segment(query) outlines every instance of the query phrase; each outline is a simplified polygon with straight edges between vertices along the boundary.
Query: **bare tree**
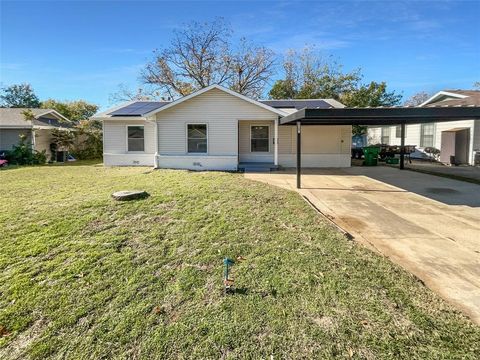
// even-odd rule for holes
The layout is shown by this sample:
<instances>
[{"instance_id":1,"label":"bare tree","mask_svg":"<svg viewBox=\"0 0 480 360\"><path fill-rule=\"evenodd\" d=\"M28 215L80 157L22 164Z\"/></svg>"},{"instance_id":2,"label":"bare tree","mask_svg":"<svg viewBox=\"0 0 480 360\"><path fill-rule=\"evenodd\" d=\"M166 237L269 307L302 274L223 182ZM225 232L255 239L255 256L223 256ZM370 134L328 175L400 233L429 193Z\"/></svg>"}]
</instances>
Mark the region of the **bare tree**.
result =
<instances>
[{"instance_id":1,"label":"bare tree","mask_svg":"<svg viewBox=\"0 0 480 360\"><path fill-rule=\"evenodd\" d=\"M404 105L407 106L418 106L423 103L431 97L427 92L422 91L415 94L405 101Z\"/></svg>"},{"instance_id":2,"label":"bare tree","mask_svg":"<svg viewBox=\"0 0 480 360\"><path fill-rule=\"evenodd\" d=\"M185 26L185 28L174 32L173 40L167 48L155 51L155 59L147 64L141 75L142 82L157 87L163 94L171 98L187 95L192 92L213 84L220 84L231 88L239 92L252 96L259 96L272 74L274 65L272 52L264 47L254 45L242 40L236 51L231 41L232 30L221 17L211 22L193 22Z\"/></svg>"},{"instance_id":3,"label":"bare tree","mask_svg":"<svg viewBox=\"0 0 480 360\"><path fill-rule=\"evenodd\" d=\"M473 86L474 89L480 90L480 81L478 81L474 83Z\"/></svg>"},{"instance_id":4,"label":"bare tree","mask_svg":"<svg viewBox=\"0 0 480 360\"><path fill-rule=\"evenodd\" d=\"M137 101L147 101L162 100L161 95L159 91L149 90L139 86L136 90L132 90L124 84L119 84L116 92L110 94L109 99L109 104L116 104L121 102L132 101L136 100Z\"/></svg>"},{"instance_id":5,"label":"bare tree","mask_svg":"<svg viewBox=\"0 0 480 360\"><path fill-rule=\"evenodd\" d=\"M262 46L256 46L242 37L239 49L236 54L232 56L232 74L228 81L230 89L253 98L260 98L266 85L274 73L275 59L274 52Z\"/></svg>"}]
</instances>

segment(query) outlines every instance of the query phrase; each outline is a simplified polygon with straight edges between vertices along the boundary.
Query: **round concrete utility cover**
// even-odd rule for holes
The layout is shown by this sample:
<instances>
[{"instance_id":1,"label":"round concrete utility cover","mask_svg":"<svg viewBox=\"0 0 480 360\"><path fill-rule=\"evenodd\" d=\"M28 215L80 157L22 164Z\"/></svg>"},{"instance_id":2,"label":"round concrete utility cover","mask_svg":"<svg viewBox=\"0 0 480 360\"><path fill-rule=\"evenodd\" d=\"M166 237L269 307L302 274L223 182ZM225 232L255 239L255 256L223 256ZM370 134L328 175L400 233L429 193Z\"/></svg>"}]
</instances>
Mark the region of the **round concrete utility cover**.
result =
<instances>
[{"instance_id":1,"label":"round concrete utility cover","mask_svg":"<svg viewBox=\"0 0 480 360\"><path fill-rule=\"evenodd\" d=\"M138 199L142 199L148 197L149 195L146 191L134 190L129 190L127 191L119 191L112 194L112 196L115 200L120 201L126 201Z\"/></svg>"}]
</instances>

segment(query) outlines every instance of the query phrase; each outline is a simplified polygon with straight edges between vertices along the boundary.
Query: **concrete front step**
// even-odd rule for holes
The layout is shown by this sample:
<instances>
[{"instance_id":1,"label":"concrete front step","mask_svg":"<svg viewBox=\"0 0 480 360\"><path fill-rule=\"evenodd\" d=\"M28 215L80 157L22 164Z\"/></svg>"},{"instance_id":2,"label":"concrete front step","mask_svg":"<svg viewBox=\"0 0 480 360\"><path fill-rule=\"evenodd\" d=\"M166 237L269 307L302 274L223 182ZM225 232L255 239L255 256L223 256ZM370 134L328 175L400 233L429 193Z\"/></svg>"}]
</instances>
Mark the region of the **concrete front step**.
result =
<instances>
[{"instance_id":1,"label":"concrete front step","mask_svg":"<svg viewBox=\"0 0 480 360\"><path fill-rule=\"evenodd\" d=\"M277 166L272 163L240 163L238 166L239 170L242 170L246 172L269 172L273 170L277 170L279 166Z\"/></svg>"}]
</instances>

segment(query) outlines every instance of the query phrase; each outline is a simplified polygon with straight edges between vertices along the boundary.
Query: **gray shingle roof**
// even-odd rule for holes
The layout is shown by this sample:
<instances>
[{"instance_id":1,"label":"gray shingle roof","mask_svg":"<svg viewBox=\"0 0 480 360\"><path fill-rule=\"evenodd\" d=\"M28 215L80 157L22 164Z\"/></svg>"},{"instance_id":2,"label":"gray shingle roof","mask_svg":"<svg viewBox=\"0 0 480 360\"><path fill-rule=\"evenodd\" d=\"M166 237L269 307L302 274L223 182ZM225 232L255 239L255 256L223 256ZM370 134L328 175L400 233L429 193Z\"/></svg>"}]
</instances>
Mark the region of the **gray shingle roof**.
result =
<instances>
[{"instance_id":1,"label":"gray shingle roof","mask_svg":"<svg viewBox=\"0 0 480 360\"><path fill-rule=\"evenodd\" d=\"M52 109L41 109L35 108L31 109L23 108L0 108L0 127L7 128L32 128L33 126L52 127L71 127L71 122L60 120L56 114L56 111ZM36 118L33 122L25 119L24 111L30 110Z\"/></svg>"},{"instance_id":2,"label":"gray shingle roof","mask_svg":"<svg viewBox=\"0 0 480 360\"><path fill-rule=\"evenodd\" d=\"M322 99L294 99L290 100L261 100L260 102L264 104L272 107L281 109L284 108L293 108L298 110L305 108L334 108L331 104L326 101Z\"/></svg>"},{"instance_id":3,"label":"gray shingle roof","mask_svg":"<svg viewBox=\"0 0 480 360\"><path fill-rule=\"evenodd\" d=\"M425 105L425 107L430 107L453 106L480 106L480 91L472 90L445 90L446 92L460 94L468 97L457 99L452 99L440 101L435 102Z\"/></svg>"}]
</instances>

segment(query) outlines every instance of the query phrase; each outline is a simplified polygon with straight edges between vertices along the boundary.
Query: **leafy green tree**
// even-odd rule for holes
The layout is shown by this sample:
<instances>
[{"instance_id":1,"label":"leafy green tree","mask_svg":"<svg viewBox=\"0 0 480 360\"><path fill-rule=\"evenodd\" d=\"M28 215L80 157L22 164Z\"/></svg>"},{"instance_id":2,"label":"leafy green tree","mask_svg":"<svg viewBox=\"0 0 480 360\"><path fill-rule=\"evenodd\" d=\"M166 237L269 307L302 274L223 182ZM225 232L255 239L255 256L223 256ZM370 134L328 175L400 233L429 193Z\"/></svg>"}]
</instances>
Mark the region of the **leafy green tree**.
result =
<instances>
[{"instance_id":1,"label":"leafy green tree","mask_svg":"<svg viewBox=\"0 0 480 360\"><path fill-rule=\"evenodd\" d=\"M348 107L368 107L391 106L399 105L402 98L402 94L396 94L395 91L387 91L387 84L384 82L377 83L372 81L370 84L362 85L358 88L340 95L340 101Z\"/></svg>"},{"instance_id":2,"label":"leafy green tree","mask_svg":"<svg viewBox=\"0 0 480 360\"><path fill-rule=\"evenodd\" d=\"M269 93L269 97L273 99L297 98L297 99L320 98L331 98L339 100L342 94L356 89L362 77L360 69L356 69L350 72L343 72L343 66L331 57L322 57L311 48L307 47L301 52L290 50L285 57L283 64L285 78L276 81Z\"/></svg>"},{"instance_id":3,"label":"leafy green tree","mask_svg":"<svg viewBox=\"0 0 480 360\"><path fill-rule=\"evenodd\" d=\"M401 93L396 95L395 91L387 91L387 84L384 82L379 83L375 82L371 82L370 84L362 85L358 88L352 91L342 94L340 98L341 102L348 107L369 107L392 106L399 105L402 97ZM361 135L367 133L367 127L360 125L353 125L352 131L354 135Z\"/></svg>"},{"instance_id":4,"label":"leafy green tree","mask_svg":"<svg viewBox=\"0 0 480 360\"><path fill-rule=\"evenodd\" d=\"M26 83L21 84L15 84L1 89L2 92L0 96L0 101L1 107L12 108L40 108L41 103L30 84Z\"/></svg>"},{"instance_id":5,"label":"leafy green tree","mask_svg":"<svg viewBox=\"0 0 480 360\"><path fill-rule=\"evenodd\" d=\"M103 140L102 123L97 120L81 120L76 126L76 136L77 140L73 150L74 156L79 159L97 159L102 157L103 151Z\"/></svg>"},{"instance_id":6,"label":"leafy green tree","mask_svg":"<svg viewBox=\"0 0 480 360\"><path fill-rule=\"evenodd\" d=\"M53 109L61 114L75 123L88 119L95 114L98 110L98 106L94 104L89 103L83 100L71 101L60 101L52 99L48 99L42 103L41 107L47 109Z\"/></svg>"},{"instance_id":7,"label":"leafy green tree","mask_svg":"<svg viewBox=\"0 0 480 360\"><path fill-rule=\"evenodd\" d=\"M285 77L275 82L268 96L273 99L296 99L331 98L339 101L349 107L364 107L393 106L399 104L402 96L392 91L387 91L387 86L385 82L372 82L368 84L361 84L362 76L360 68L349 72L344 72L341 64L329 57L325 58L314 52L312 48L305 48L303 52L289 51L286 56L283 63ZM362 134L366 132L366 126L353 126L353 134Z\"/></svg>"}]
</instances>

